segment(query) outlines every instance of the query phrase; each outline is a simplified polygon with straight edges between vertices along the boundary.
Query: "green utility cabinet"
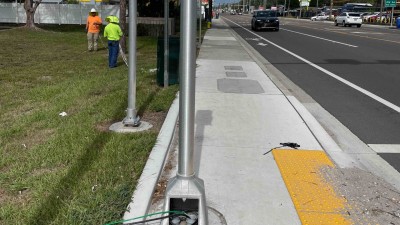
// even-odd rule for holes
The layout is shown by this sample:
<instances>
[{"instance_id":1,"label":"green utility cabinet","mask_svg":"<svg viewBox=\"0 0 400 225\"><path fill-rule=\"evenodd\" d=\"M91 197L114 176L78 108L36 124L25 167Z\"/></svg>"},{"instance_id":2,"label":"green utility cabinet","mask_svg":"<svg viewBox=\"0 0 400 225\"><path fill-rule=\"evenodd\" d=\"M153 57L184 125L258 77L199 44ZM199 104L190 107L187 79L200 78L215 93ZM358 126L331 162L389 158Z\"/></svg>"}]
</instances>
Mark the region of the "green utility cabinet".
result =
<instances>
[{"instance_id":1,"label":"green utility cabinet","mask_svg":"<svg viewBox=\"0 0 400 225\"><path fill-rule=\"evenodd\" d=\"M180 45L180 37L172 36L170 36L169 39L169 59L168 57L169 62L168 67L169 81L169 85L178 84L179 82L179 67ZM157 84L163 86L164 84L164 40L163 36L158 38L157 47Z\"/></svg>"}]
</instances>

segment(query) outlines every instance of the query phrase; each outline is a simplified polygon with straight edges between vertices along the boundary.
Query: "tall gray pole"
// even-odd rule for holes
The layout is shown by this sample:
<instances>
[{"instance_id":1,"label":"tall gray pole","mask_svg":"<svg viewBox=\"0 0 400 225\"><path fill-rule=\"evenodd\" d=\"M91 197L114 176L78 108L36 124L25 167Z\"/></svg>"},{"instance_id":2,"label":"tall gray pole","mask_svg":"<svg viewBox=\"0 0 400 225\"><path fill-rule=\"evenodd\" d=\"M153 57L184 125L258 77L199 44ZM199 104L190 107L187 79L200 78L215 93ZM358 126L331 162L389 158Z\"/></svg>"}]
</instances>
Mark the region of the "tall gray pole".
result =
<instances>
[{"instance_id":1,"label":"tall gray pole","mask_svg":"<svg viewBox=\"0 0 400 225\"><path fill-rule=\"evenodd\" d=\"M181 23L181 40L180 71L181 74L180 79L180 104L179 125L180 123L179 136L179 158L178 175L185 177L189 177L194 175L193 153L194 141L194 113L195 81L195 73L196 65L195 61L196 53L196 48L195 43L196 33L195 4L193 4L196 0L187 0L181 2L183 9Z\"/></svg>"},{"instance_id":2,"label":"tall gray pole","mask_svg":"<svg viewBox=\"0 0 400 225\"><path fill-rule=\"evenodd\" d=\"M194 132L195 110L195 87L196 53L196 0L186 0L181 2L181 12L180 29L181 33L180 40L180 62L179 66L180 76L179 109L179 142L178 165L177 175L169 180L166 192L166 198L164 204L164 211L176 210L185 211L198 211L198 225L208 225L208 214L206 204L204 181L196 177L194 166ZM162 225L169 225L169 218L163 220ZM198 208L193 206L193 200L195 200L194 204L198 204ZM180 219L178 217L173 219Z\"/></svg>"},{"instance_id":3,"label":"tall gray pole","mask_svg":"<svg viewBox=\"0 0 400 225\"><path fill-rule=\"evenodd\" d=\"M286 0L284 2L284 3L283 17L285 17L285 11L287 11Z\"/></svg>"},{"instance_id":4,"label":"tall gray pole","mask_svg":"<svg viewBox=\"0 0 400 225\"><path fill-rule=\"evenodd\" d=\"M263 3L264 9L266 9L267 0L264 0Z\"/></svg>"},{"instance_id":5,"label":"tall gray pole","mask_svg":"<svg viewBox=\"0 0 400 225\"><path fill-rule=\"evenodd\" d=\"M169 85L169 36L169 31L168 33L169 27L169 20L168 22L169 16L169 0L164 0L164 88L168 87Z\"/></svg>"},{"instance_id":6,"label":"tall gray pole","mask_svg":"<svg viewBox=\"0 0 400 225\"><path fill-rule=\"evenodd\" d=\"M202 7L201 0L197 0L199 1L199 38L198 45L200 48L201 44L201 34L202 18Z\"/></svg>"},{"instance_id":7,"label":"tall gray pole","mask_svg":"<svg viewBox=\"0 0 400 225\"><path fill-rule=\"evenodd\" d=\"M137 112L135 107L136 103L136 46L137 24L137 0L130 0L129 3L129 61L128 90L128 103L127 114L122 123L126 126L140 126L140 119L137 115Z\"/></svg>"}]
</instances>

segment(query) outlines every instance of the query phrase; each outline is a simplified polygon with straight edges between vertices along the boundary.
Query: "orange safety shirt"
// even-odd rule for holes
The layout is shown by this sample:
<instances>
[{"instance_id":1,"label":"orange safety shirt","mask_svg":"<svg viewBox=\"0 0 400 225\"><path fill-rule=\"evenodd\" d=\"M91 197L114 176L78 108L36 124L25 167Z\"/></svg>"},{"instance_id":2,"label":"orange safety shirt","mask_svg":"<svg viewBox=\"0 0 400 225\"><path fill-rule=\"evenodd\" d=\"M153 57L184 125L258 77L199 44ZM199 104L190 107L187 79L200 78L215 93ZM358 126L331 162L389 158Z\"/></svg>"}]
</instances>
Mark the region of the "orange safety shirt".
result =
<instances>
[{"instance_id":1,"label":"orange safety shirt","mask_svg":"<svg viewBox=\"0 0 400 225\"><path fill-rule=\"evenodd\" d=\"M100 25L96 25L93 23L96 23L101 24L102 22L101 18L98 16L88 16L87 20L86 27L88 30L88 32L93 33L99 33L100 31Z\"/></svg>"}]
</instances>

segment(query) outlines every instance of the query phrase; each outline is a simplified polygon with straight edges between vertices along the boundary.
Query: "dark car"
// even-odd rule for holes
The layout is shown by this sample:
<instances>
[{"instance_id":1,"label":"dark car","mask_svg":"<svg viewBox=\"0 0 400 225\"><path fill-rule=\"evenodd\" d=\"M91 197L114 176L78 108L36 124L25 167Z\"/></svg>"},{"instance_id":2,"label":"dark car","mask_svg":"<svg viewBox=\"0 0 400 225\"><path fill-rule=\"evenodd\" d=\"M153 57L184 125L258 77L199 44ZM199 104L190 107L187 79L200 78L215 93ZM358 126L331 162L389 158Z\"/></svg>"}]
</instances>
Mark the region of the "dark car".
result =
<instances>
[{"instance_id":1,"label":"dark car","mask_svg":"<svg viewBox=\"0 0 400 225\"><path fill-rule=\"evenodd\" d=\"M274 31L279 31L279 20L277 17L277 11L273 10L257 10L259 11L254 11L253 17L251 22L251 26L252 30L271 29L276 30Z\"/></svg>"}]
</instances>

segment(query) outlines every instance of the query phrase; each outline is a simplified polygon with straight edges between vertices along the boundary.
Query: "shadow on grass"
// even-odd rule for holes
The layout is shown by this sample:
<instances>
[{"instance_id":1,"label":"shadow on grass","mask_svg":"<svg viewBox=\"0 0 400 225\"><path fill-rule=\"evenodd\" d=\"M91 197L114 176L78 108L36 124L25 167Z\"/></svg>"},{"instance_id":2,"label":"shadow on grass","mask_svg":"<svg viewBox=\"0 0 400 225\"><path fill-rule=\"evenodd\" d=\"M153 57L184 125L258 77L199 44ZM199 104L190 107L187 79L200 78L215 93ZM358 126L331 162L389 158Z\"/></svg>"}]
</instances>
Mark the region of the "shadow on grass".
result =
<instances>
[{"instance_id":1,"label":"shadow on grass","mask_svg":"<svg viewBox=\"0 0 400 225\"><path fill-rule=\"evenodd\" d=\"M98 157L100 152L111 137L111 133L102 133L96 137L90 145L85 149L85 153L81 156L68 172L60 181L58 185L54 188L52 192L42 204L30 220L29 224L51 224L53 220L54 220L65 203L65 201L72 198L73 192L74 189L81 180L81 179Z\"/></svg>"},{"instance_id":2,"label":"shadow on grass","mask_svg":"<svg viewBox=\"0 0 400 225\"><path fill-rule=\"evenodd\" d=\"M156 95L156 92L155 91L149 94L149 95L143 103L138 110L137 114L139 115L137 116L143 117L144 112L147 110L151 102L152 102Z\"/></svg>"},{"instance_id":3,"label":"shadow on grass","mask_svg":"<svg viewBox=\"0 0 400 225\"><path fill-rule=\"evenodd\" d=\"M42 225L45 224L52 224L52 221L56 218L60 211L64 206L66 201L72 198L74 189L78 184L81 180L85 173L89 170L92 165L98 158L101 152L110 139L113 133L107 132L102 132L87 146L83 154L75 163L69 170L68 172L59 182L54 188L49 196L47 196L45 201L43 201L34 214L30 219L28 224ZM124 105L117 107L113 114L113 118L120 116L120 111L124 108L126 103L124 101Z\"/></svg>"},{"instance_id":4,"label":"shadow on grass","mask_svg":"<svg viewBox=\"0 0 400 225\"><path fill-rule=\"evenodd\" d=\"M99 154L110 139L112 133L108 132L102 132L95 138L91 144L86 147L85 152L77 161L68 172L68 174L63 177L44 202L40 206L30 220L28 224L51 224L52 222L57 216L67 200L71 199L73 194L74 189L78 184L84 175L98 158ZM138 115L142 116L156 95L156 92L152 92L146 99L138 111ZM126 107L126 103L124 101L124 105L118 108L114 114L113 119L119 116L121 110Z\"/></svg>"}]
</instances>

